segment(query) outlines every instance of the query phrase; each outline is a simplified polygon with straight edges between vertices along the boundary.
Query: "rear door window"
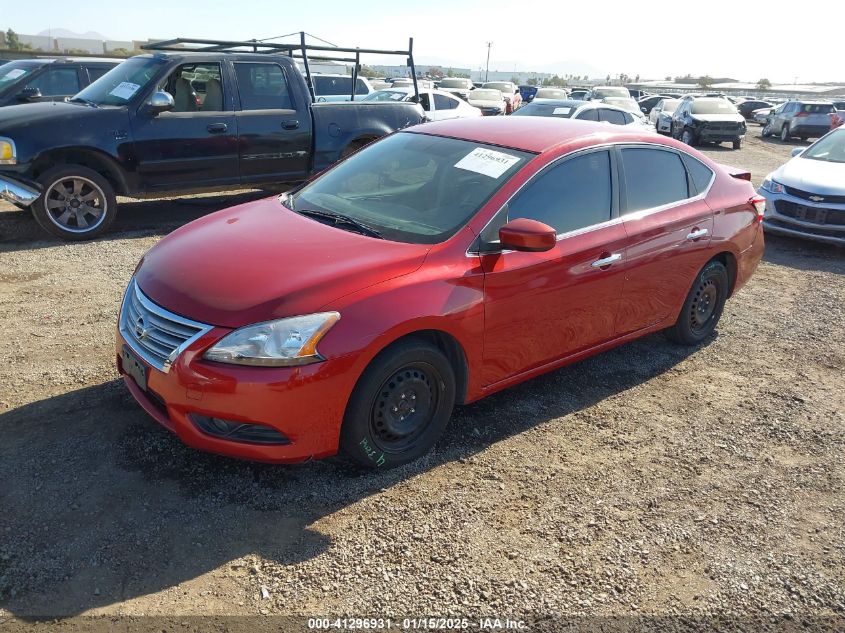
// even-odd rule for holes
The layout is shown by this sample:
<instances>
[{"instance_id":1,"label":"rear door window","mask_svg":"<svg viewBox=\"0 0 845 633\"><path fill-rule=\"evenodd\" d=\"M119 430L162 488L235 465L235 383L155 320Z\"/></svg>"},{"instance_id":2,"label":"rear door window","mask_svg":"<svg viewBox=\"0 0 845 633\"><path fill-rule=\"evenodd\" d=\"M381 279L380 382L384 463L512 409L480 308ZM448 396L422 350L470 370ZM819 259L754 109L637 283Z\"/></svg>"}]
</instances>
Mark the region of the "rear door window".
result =
<instances>
[{"instance_id":1,"label":"rear door window","mask_svg":"<svg viewBox=\"0 0 845 633\"><path fill-rule=\"evenodd\" d=\"M242 110L293 109L293 105L284 71L278 64L269 63L238 62L234 64Z\"/></svg>"},{"instance_id":2,"label":"rear door window","mask_svg":"<svg viewBox=\"0 0 845 633\"><path fill-rule=\"evenodd\" d=\"M622 152L626 201L625 212L630 213L662 206L690 198L686 170L680 157L677 153L663 150L647 148L624 148Z\"/></svg>"},{"instance_id":3,"label":"rear door window","mask_svg":"<svg viewBox=\"0 0 845 633\"><path fill-rule=\"evenodd\" d=\"M618 125L622 125L626 124L624 113L614 110L604 108L600 110L599 116L599 120Z\"/></svg>"},{"instance_id":4,"label":"rear door window","mask_svg":"<svg viewBox=\"0 0 845 633\"><path fill-rule=\"evenodd\" d=\"M594 121L598 121L598 109L590 108L579 113L575 118L582 120Z\"/></svg>"},{"instance_id":5,"label":"rear door window","mask_svg":"<svg viewBox=\"0 0 845 633\"><path fill-rule=\"evenodd\" d=\"M440 94L434 94L434 102L436 110L447 110L456 108L458 104L455 100Z\"/></svg>"}]
</instances>

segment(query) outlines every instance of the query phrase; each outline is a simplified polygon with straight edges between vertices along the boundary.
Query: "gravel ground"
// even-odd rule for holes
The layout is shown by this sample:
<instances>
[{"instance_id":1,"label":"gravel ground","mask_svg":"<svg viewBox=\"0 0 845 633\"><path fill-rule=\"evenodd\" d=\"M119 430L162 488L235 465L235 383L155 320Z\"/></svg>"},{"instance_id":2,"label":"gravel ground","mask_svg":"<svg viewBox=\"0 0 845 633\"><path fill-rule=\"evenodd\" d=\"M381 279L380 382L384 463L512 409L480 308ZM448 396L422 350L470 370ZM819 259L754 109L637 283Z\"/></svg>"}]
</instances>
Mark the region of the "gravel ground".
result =
<instances>
[{"instance_id":1,"label":"gravel ground","mask_svg":"<svg viewBox=\"0 0 845 633\"><path fill-rule=\"evenodd\" d=\"M768 237L766 257L750 284L728 303L716 337L695 350L676 347L654 335L457 410L446 436L430 456L398 470L363 474L334 461L288 467L258 466L188 450L140 411L115 376L112 335L121 294L139 257L167 231L200 214L260 195L253 192L230 197L128 203L110 235L93 243L65 244L45 239L27 214L0 207L0 480L0 618L46 615L336 614L390 616L451 615L548 616L681 615L692 618L719 615L845 616L844 446L845 442L845 251L804 242ZM785 161L792 146L750 135L742 151L706 147L719 162L751 168L757 185L768 171Z\"/></svg>"}]
</instances>

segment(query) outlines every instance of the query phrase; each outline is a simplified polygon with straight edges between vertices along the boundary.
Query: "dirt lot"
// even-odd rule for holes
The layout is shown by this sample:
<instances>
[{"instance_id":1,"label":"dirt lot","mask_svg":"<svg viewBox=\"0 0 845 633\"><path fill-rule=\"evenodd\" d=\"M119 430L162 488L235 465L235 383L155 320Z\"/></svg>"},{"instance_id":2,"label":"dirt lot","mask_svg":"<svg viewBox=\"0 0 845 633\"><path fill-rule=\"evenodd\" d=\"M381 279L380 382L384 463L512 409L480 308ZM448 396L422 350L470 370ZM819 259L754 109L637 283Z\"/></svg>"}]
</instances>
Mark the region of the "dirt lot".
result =
<instances>
[{"instance_id":1,"label":"dirt lot","mask_svg":"<svg viewBox=\"0 0 845 633\"><path fill-rule=\"evenodd\" d=\"M655 335L458 410L445 438L430 457L396 471L362 474L333 461L281 468L244 463L190 451L136 407L115 374L112 341L119 300L139 256L169 230L201 214L256 196L252 195L126 204L111 234L93 243L65 244L45 239L27 214L3 206L0 215L0 554L0 625L11 616L91 614L180 615L201 614L500 615L756 614L845 615L845 521L845 252L805 242L768 238L766 258L751 283L729 302L716 337L696 350L680 349ZM744 150L704 149L719 161L752 169L755 182L787 159L792 146L761 140L754 124Z\"/></svg>"}]
</instances>

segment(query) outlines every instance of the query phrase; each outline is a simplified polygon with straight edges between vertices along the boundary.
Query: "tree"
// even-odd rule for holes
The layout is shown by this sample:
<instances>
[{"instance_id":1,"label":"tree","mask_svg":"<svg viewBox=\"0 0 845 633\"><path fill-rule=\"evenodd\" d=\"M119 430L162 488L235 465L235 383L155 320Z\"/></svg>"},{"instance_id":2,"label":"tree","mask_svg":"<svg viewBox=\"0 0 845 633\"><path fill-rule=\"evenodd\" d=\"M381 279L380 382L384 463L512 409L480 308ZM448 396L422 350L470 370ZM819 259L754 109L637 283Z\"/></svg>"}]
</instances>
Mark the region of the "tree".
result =
<instances>
[{"instance_id":1,"label":"tree","mask_svg":"<svg viewBox=\"0 0 845 633\"><path fill-rule=\"evenodd\" d=\"M27 50L31 49L31 45L21 43L18 35L13 29L9 28L5 35L5 47L10 50Z\"/></svg>"},{"instance_id":2,"label":"tree","mask_svg":"<svg viewBox=\"0 0 845 633\"><path fill-rule=\"evenodd\" d=\"M433 67L428 71L428 75L432 77L440 78L444 77L444 73L442 69L439 67Z\"/></svg>"},{"instance_id":3,"label":"tree","mask_svg":"<svg viewBox=\"0 0 845 633\"><path fill-rule=\"evenodd\" d=\"M515 75L510 78L510 82L517 85L520 83L520 78L517 76Z\"/></svg>"},{"instance_id":4,"label":"tree","mask_svg":"<svg viewBox=\"0 0 845 633\"><path fill-rule=\"evenodd\" d=\"M108 53L118 57L129 57L137 53L121 47L115 49L109 50Z\"/></svg>"},{"instance_id":5,"label":"tree","mask_svg":"<svg viewBox=\"0 0 845 633\"><path fill-rule=\"evenodd\" d=\"M527 80L527 84L531 86L536 86L538 82L537 78L532 77Z\"/></svg>"},{"instance_id":6,"label":"tree","mask_svg":"<svg viewBox=\"0 0 845 633\"><path fill-rule=\"evenodd\" d=\"M713 78L707 75L699 77L697 83L699 87L706 89L712 87L713 83Z\"/></svg>"},{"instance_id":7,"label":"tree","mask_svg":"<svg viewBox=\"0 0 845 633\"><path fill-rule=\"evenodd\" d=\"M362 64L358 73L361 77L375 77L380 76L372 67Z\"/></svg>"},{"instance_id":8,"label":"tree","mask_svg":"<svg viewBox=\"0 0 845 633\"><path fill-rule=\"evenodd\" d=\"M637 74L634 81L635 83L639 83L640 81L640 76L641 75Z\"/></svg>"},{"instance_id":9,"label":"tree","mask_svg":"<svg viewBox=\"0 0 845 633\"><path fill-rule=\"evenodd\" d=\"M670 76L665 76L665 81L672 81L672 77Z\"/></svg>"},{"instance_id":10,"label":"tree","mask_svg":"<svg viewBox=\"0 0 845 633\"><path fill-rule=\"evenodd\" d=\"M761 90L768 90L770 89L772 84L771 83L767 78L761 78L756 84L758 89Z\"/></svg>"}]
</instances>

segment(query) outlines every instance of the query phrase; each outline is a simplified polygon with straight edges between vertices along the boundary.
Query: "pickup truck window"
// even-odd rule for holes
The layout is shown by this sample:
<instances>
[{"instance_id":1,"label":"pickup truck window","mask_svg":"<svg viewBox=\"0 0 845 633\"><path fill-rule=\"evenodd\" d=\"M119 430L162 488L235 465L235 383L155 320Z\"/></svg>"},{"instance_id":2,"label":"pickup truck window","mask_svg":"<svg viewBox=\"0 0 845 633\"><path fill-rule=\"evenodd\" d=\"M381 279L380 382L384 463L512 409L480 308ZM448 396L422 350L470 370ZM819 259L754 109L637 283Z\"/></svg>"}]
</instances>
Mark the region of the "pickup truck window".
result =
<instances>
[{"instance_id":1,"label":"pickup truck window","mask_svg":"<svg viewBox=\"0 0 845 633\"><path fill-rule=\"evenodd\" d=\"M174 97L175 106L173 112L213 111L218 112L224 110L223 92L220 67L220 63L204 63L200 64L182 64L161 83L160 88L169 93Z\"/></svg>"},{"instance_id":2,"label":"pickup truck window","mask_svg":"<svg viewBox=\"0 0 845 633\"><path fill-rule=\"evenodd\" d=\"M78 73L76 68L49 68L49 69L28 83L25 87L39 89L43 96L75 95L79 91L80 87L79 82Z\"/></svg>"},{"instance_id":3,"label":"pickup truck window","mask_svg":"<svg viewBox=\"0 0 845 633\"><path fill-rule=\"evenodd\" d=\"M339 77L314 75L312 78L314 85L316 95L321 96L349 96L351 87L351 77ZM367 95L368 91L365 83L359 78L356 82L356 95Z\"/></svg>"},{"instance_id":4,"label":"pickup truck window","mask_svg":"<svg viewBox=\"0 0 845 633\"><path fill-rule=\"evenodd\" d=\"M127 60L115 67L96 81L80 92L76 97L80 100L100 106L122 106L128 103L137 93L142 92L159 73L166 60L154 57L135 57Z\"/></svg>"},{"instance_id":5,"label":"pickup truck window","mask_svg":"<svg viewBox=\"0 0 845 633\"><path fill-rule=\"evenodd\" d=\"M457 139L412 133L399 133L388 137L363 149L283 201L293 211L315 211L341 214L375 229L386 239L419 244L439 243L455 234L508 179L525 164L532 154Z\"/></svg>"},{"instance_id":6,"label":"pickup truck window","mask_svg":"<svg viewBox=\"0 0 845 633\"><path fill-rule=\"evenodd\" d=\"M289 109L294 109L287 81L283 69L276 63L258 63L246 62L234 64L242 110Z\"/></svg>"}]
</instances>

